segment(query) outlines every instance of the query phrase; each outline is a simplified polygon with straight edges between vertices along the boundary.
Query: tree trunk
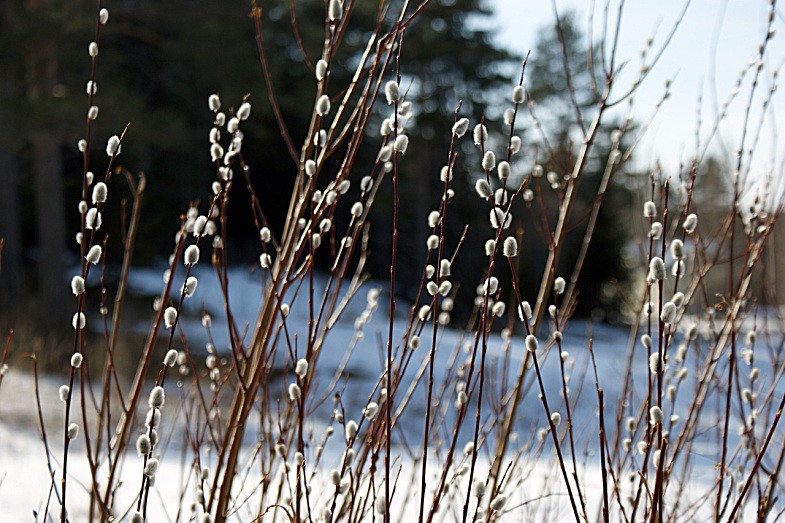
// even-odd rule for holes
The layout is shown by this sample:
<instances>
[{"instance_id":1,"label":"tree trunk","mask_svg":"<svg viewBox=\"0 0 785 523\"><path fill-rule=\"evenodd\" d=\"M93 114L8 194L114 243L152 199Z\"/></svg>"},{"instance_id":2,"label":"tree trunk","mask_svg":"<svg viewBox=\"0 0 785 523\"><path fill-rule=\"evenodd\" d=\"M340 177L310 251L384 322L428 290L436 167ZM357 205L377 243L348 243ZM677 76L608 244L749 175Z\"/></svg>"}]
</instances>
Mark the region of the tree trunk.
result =
<instances>
[{"instance_id":1,"label":"tree trunk","mask_svg":"<svg viewBox=\"0 0 785 523\"><path fill-rule=\"evenodd\" d=\"M0 149L0 206L0 237L3 241L2 256L0 260L0 306L3 311L11 311L14 304L18 304L22 296L22 239L19 210L18 165L15 156L11 151Z\"/></svg>"},{"instance_id":2,"label":"tree trunk","mask_svg":"<svg viewBox=\"0 0 785 523\"><path fill-rule=\"evenodd\" d=\"M48 133L39 133L32 137L34 152L35 201L37 212L38 250L36 270L38 278L40 304L46 313L41 315L43 320L53 327L66 318L67 286L64 271L64 256L66 252L66 234L64 218L62 171L62 160L59 141L55 135Z\"/></svg>"}]
</instances>

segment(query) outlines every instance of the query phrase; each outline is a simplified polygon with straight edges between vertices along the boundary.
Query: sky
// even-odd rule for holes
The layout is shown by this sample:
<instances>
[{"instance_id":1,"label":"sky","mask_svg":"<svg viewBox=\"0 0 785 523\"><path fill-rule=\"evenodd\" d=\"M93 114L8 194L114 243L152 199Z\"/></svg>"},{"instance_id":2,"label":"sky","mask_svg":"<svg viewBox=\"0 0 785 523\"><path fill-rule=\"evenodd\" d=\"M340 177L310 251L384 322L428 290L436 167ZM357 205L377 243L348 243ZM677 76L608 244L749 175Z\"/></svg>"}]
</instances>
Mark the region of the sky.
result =
<instances>
[{"instance_id":1,"label":"sky","mask_svg":"<svg viewBox=\"0 0 785 523\"><path fill-rule=\"evenodd\" d=\"M668 169L678 169L680 162L689 160L695 153L695 134L700 94L703 98L701 141L705 142L715 119L717 103L722 104L732 92L741 68L757 56L757 49L767 30L768 0L692 0L670 44L641 87L635 99L634 116L638 121L647 121L664 90L665 80L674 78L671 96L658 114L638 152L638 165L649 166L657 159ZM619 92L628 88L641 67L640 52L649 36L653 35L653 51L661 47L684 5L684 0L626 0L619 39L619 58L628 61L627 73L619 78ZM488 0L495 12L498 41L512 51L523 54L534 46L538 29L554 22L552 0ZM783 173L783 138L775 135L784 125L785 92L781 89L775 94L760 133L760 142L752 161L751 178L765 172ZM731 160L740 143L746 103L749 97L752 75L748 73L735 100L730 106L727 119L719 128L724 149L716 139L710 152ZM785 61L785 23L782 8L778 8L774 26L775 34L768 47L768 56L751 116L756 129L762 115L761 105L772 84L772 72ZM574 8L587 26L592 0L556 0L559 12ZM605 0L595 0L594 35L600 34ZM618 6L618 0L610 0L612 23ZM713 75L716 79L716 98L711 80Z\"/></svg>"}]
</instances>

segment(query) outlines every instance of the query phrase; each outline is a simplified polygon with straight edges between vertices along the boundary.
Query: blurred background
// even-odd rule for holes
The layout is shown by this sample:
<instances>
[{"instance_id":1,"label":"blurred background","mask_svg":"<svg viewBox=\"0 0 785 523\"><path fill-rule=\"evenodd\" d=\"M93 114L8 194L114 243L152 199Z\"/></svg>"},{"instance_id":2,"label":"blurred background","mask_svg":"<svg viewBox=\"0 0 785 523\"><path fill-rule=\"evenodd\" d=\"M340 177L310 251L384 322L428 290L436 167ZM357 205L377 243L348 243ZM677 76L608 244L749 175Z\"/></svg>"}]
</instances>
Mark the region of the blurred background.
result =
<instances>
[{"instance_id":1,"label":"blurred background","mask_svg":"<svg viewBox=\"0 0 785 523\"><path fill-rule=\"evenodd\" d=\"M119 162L133 173L144 172L148 180L133 265L164 270L182 214L191 202L206 198L215 173L210 161L208 135L213 119L206 102L208 94L219 92L225 107L238 106L246 94L253 105L243 150L257 194L274 231L282 227L296 169L284 145L268 100L248 0L120 0L109 3L111 21L102 33L97 75L99 116L95 124L91 163L98 178L106 160L103 143L130 123ZM588 2L559 1L560 23L557 27L550 2L515 0L434 0L406 34L401 73L414 109L410 147L402 166L402 202L399 288L402 299L415 297L426 252L426 217L441 198L440 168L446 163L455 108L474 123L485 117L491 132L490 144L503 151L508 129L501 121L526 51L532 50L525 81L551 144L548 150L524 113L517 123L524 147L513 164L513 178L519 182L537 163L560 176L570 171L577 148L576 119L568 101L564 62L569 66L577 103L590 115L594 104L586 43L599 46L598 19L588 35ZM91 71L86 48L94 32L96 2L84 0L0 0L0 237L3 241L0 281L0 327L63 332L73 310L67 281L78 263L76 237L83 167L76 141L84 136L87 101L85 87ZM694 1L666 54L631 109L621 106L598 135L597 147L580 187L580 199L557 273L567 276L572 269L611 145L610 135L629 115L631 122L622 144L629 147L637 129L647 125L668 79L675 78L673 104L664 106L644 144L637 146L606 198L579 286L578 316L597 322L626 323L633 313L626 298L642 275L643 202L654 166L678 182L686 180L695 137L699 111L709 123L763 36L765 1ZM321 0L261 1L263 38L277 99L295 145L306 133L314 97L313 63L321 56L324 4ZM455 317L466 317L486 260L482 247L490 232L486 209L478 202L472 186L481 173L478 149L464 139L455 171L455 199L448 211L447 245L456 246L466 224L470 229L453 269L459 288ZM719 133L700 164L695 205L711 235L730 200L729 161L738 138L738 114L730 112L731 134ZM631 83L647 59L639 54L651 30L655 52L680 16L683 2L629 2L619 48ZM524 235L520 271L523 296L536 293L558 202L558 192L545 189L539 206L520 206L513 227ZM230 265L254 272L260 251L246 188L235 183L226 243ZM332 70L332 86L345 85L375 23L377 2L359 1ZM122 238L131 195L123 177L114 176L103 230L108 236L107 289L111 295L122 256ZM388 276L391 235L391 190L386 183L373 209L368 273L379 280ZM785 298L785 284L775 271L782 263L780 234L774 236L769 273L757 280L772 305ZM389 110L380 106L351 177L355 183L370 170L381 142L377 129ZM766 173L782 171L774 116L773 131L765 126L757 159ZM784 53L775 38L773 63L765 68L769 77ZM335 217L339 231L348 223L348 208ZM152 296L142 295L137 306L148 314ZM293 32L292 15L302 40L302 50Z\"/></svg>"}]
</instances>

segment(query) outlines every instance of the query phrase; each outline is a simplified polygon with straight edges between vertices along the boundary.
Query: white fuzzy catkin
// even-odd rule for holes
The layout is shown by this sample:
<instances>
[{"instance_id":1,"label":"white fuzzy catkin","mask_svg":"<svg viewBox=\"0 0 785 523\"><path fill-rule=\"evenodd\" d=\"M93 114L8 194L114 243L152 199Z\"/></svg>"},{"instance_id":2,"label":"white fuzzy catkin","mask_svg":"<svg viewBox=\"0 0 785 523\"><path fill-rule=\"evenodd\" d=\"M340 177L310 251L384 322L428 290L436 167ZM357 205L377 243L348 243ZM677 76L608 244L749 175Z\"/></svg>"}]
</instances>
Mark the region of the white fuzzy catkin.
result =
<instances>
[{"instance_id":1,"label":"white fuzzy catkin","mask_svg":"<svg viewBox=\"0 0 785 523\"><path fill-rule=\"evenodd\" d=\"M659 240L661 236L663 228L662 223L658 221L654 221L651 225L649 233L649 237L655 240Z\"/></svg>"},{"instance_id":2,"label":"white fuzzy catkin","mask_svg":"<svg viewBox=\"0 0 785 523\"><path fill-rule=\"evenodd\" d=\"M65 403L67 401L70 391L69 387L66 385L61 385L59 388L59 397L61 401Z\"/></svg>"},{"instance_id":3,"label":"white fuzzy catkin","mask_svg":"<svg viewBox=\"0 0 785 523\"><path fill-rule=\"evenodd\" d=\"M95 105L92 105L88 110L87 117L89 120L94 121L96 120L99 114L99 107Z\"/></svg>"},{"instance_id":4,"label":"white fuzzy catkin","mask_svg":"<svg viewBox=\"0 0 785 523\"><path fill-rule=\"evenodd\" d=\"M429 213L427 220L428 226L431 228L435 228L440 222L440 217L441 219L439 212L435 210L434 210Z\"/></svg>"},{"instance_id":5,"label":"white fuzzy catkin","mask_svg":"<svg viewBox=\"0 0 785 523\"><path fill-rule=\"evenodd\" d=\"M270 242L272 237L270 229L267 227L262 227L260 230L260 240L265 244Z\"/></svg>"},{"instance_id":6,"label":"white fuzzy catkin","mask_svg":"<svg viewBox=\"0 0 785 523\"><path fill-rule=\"evenodd\" d=\"M486 488L485 484L482 480L476 479L472 485L472 495L480 500L485 494Z\"/></svg>"},{"instance_id":7,"label":"white fuzzy catkin","mask_svg":"<svg viewBox=\"0 0 785 523\"><path fill-rule=\"evenodd\" d=\"M89 43L88 48L88 52L89 56L94 58L98 56L99 49L97 43L93 41Z\"/></svg>"},{"instance_id":8,"label":"white fuzzy catkin","mask_svg":"<svg viewBox=\"0 0 785 523\"><path fill-rule=\"evenodd\" d=\"M343 15L343 6L341 0L330 0L328 8L328 16L330 21L333 22L339 21Z\"/></svg>"},{"instance_id":9,"label":"white fuzzy catkin","mask_svg":"<svg viewBox=\"0 0 785 523\"><path fill-rule=\"evenodd\" d=\"M193 233L194 237L198 237L203 234L208 220L206 216L200 215L194 220L193 225Z\"/></svg>"},{"instance_id":10,"label":"white fuzzy catkin","mask_svg":"<svg viewBox=\"0 0 785 523\"><path fill-rule=\"evenodd\" d=\"M99 21L101 25L105 25L108 21L109 17L109 12L106 8L102 8L99 12Z\"/></svg>"},{"instance_id":11,"label":"white fuzzy catkin","mask_svg":"<svg viewBox=\"0 0 785 523\"><path fill-rule=\"evenodd\" d=\"M394 151L402 155L405 154L409 144L409 139L407 135L402 135L397 136L394 142L393 147Z\"/></svg>"},{"instance_id":12,"label":"white fuzzy catkin","mask_svg":"<svg viewBox=\"0 0 785 523\"><path fill-rule=\"evenodd\" d=\"M553 412L550 417L550 419L554 426L559 426L559 425L561 421L561 417L560 413L556 412Z\"/></svg>"},{"instance_id":13,"label":"white fuzzy catkin","mask_svg":"<svg viewBox=\"0 0 785 523\"><path fill-rule=\"evenodd\" d=\"M497 317L501 317L503 316L505 311L506 311L506 305L503 301L498 301L493 304L493 305L491 309L492 314Z\"/></svg>"},{"instance_id":14,"label":"white fuzzy catkin","mask_svg":"<svg viewBox=\"0 0 785 523\"><path fill-rule=\"evenodd\" d=\"M176 309L173 307L168 307L164 312L164 321L167 328L172 328L176 322L178 314Z\"/></svg>"},{"instance_id":15,"label":"white fuzzy catkin","mask_svg":"<svg viewBox=\"0 0 785 523\"><path fill-rule=\"evenodd\" d=\"M494 253L496 249L496 242L494 239L490 239L485 242L484 246L485 254L488 256L492 256Z\"/></svg>"},{"instance_id":16,"label":"white fuzzy catkin","mask_svg":"<svg viewBox=\"0 0 785 523\"><path fill-rule=\"evenodd\" d=\"M378 159L383 162L387 162L391 159L393 150L393 146L389 144L382 147L379 152Z\"/></svg>"},{"instance_id":17,"label":"white fuzzy catkin","mask_svg":"<svg viewBox=\"0 0 785 523\"><path fill-rule=\"evenodd\" d=\"M475 189L478 195L482 198L488 198L491 194L491 189L489 183L484 179L479 179L475 184Z\"/></svg>"},{"instance_id":18,"label":"white fuzzy catkin","mask_svg":"<svg viewBox=\"0 0 785 523\"><path fill-rule=\"evenodd\" d=\"M660 369L660 362L659 353L653 352L649 357L649 369L652 374L657 374Z\"/></svg>"},{"instance_id":19,"label":"white fuzzy catkin","mask_svg":"<svg viewBox=\"0 0 785 523\"><path fill-rule=\"evenodd\" d=\"M165 393L163 387L159 386L155 386L151 391L149 395L148 402L150 408L161 408L165 401Z\"/></svg>"},{"instance_id":20,"label":"white fuzzy catkin","mask_svg":"<svg viewBox=\"0 0 785 523\"><path fill-rule=\"evenodd\" d=\"M683 242L679 239L674 239L670 246L671 254L675 260L682 260L684 257L684 246Z\"/></svg>"},{"instance_id":21,"label":"white fuzzy catkin","mask_svg":"<svg viewBox=\"0 0 785 523\"><path fill-rule=\"evenodd\" d=\"M513 103L518 104L522 103L524 100L524 90L522 86L518 85L513 88L512 95L512 99Z\"/></svg>"},{"instance_id":22,"label":"white fuzzy catkin","mask_svg":"<svg viewBox=\"0 0 785 523\"><path fill-rule=\"evenodd\" d=\"M299 359L296 363L295 368L295 373L298 377L302 379L307 375L308 369L308 364L307 360L303 359Z\"/></svg>"},{"instance_id":23,"label":"white fuzzy catkin","mask_svg":"<svg viewBox=\"0 0 785 523\"><path fill-rule=\"evenodd\" d=\"M512 154L516 154L520 151L522 142L521 143L521 138L518 136L513 136L510 140L509 149Z\"/></svg>"},{"instance_id":24,"label":"white fuzzy catkin","mask_svg":"<svg viewBox=\"0 0 785 523\"><path fill-rule=\"evenodd\" d=\"M85 226L87 229L94 230L100 229L102 224L102 220L101 215L97 208L93 207L94 208L89 209L85 216Z\"/></svg>"},{"instance_id":25,"label":"white fuzzy catkin","mask_svg":"<svg viewBox=\"0 0 785 523\"><path fill-rule=\"evenodd\" d=\"M86 91L88 95L90 94L95 95L97 92L97 83L92 80L89 80L86 85ZM83 151L85 150L80 147L80 151L85 152ZM86 147L86 141L85 143L85 149Z\"/></svg>"},{"instance_id":26,"label":"white fuzzy catkin","mask_svg":"<svg viewBox=\"0 0 785 523\"><path fill-rule=\"evenodd\" d=\"M397 82L393 80L386 82L384 89L385 96L388 104L392 104L399 100L400 94L399 90L399 86Z\"/></svg>"},{"instance_id":27,"label":"white fuzzy catkin","mask_svg":"<svg viewBox=\"0 0 785 523\"><path fill-rule=\"evenodd\" d=\"M565 288L565 281L563 277L558 277L554 280L553 289L553 290L555 294L560 295L564 292Z\"/></svg>"},{"instance_id":28,"label":"white fuzzy catkin","mask_svg":"<svg viewBox=\"0 0 785 523\"><path fill-rule=\"evenodd\" d=\"M321 81L327 75L328 69L328 65L326 61L320 58L315 65L315 77L317 81Z\"/></svg>"},{"instance_id":29,"label":"white fuzzy catkin","mask_svg":"<svg viewBox=\"0 0 785 523\"><path fill-rule=\"evenodd\" d=\"M357 433L358 429L357 423L353 420L349 420L345 426L345 436L347 441L349 441L355 437Z\"/></svg>"},{"instance_id":30,"label":"white fuzzy catkin","mask_svg":"<svg viewBox=\"0 0 785 523\"><path fill-rule=\"evenodd\" d=\"M657 213L656 204L652 201L646 201L644 204L644 218L652 218L656 217Z\"/></svg>"},{"instance_id":31,"label":"white fuzzy catkin","mask_svg":"<svg viewBox=\"0 0 785 523\"><path fill-rule=\"evenodd\" d=\"M504 239L503 249L503 253L505 257L512 258L517 256L518 250L518 246L516 238L511 236Z\"/></svg>"},{"instance_id":32,"label":"white fuzzy catkin","mask_svg":"<svg viewBox=\"0 0 785 523\"><path fill-rule=\"evenodd\" d=\"M218 94L211 94L208 98L208 106L211 111L216 112L220 109L221 105L220 98Z\"/></svg>"},{"instance_id":33,"label":"white fuzzy catkin","mask_svg":"<svg viewBox=\"0 0 785 523\"><path fill-rule=\"evenodd\" d=\"M660 407L656 406L652 406L649 413L650 415L650 425L656 425L662 423L664 416L663 412Z\"/></svg>"},{"instance_id":34,"label":"white fuzzy catkin","mask_svg":"<svg viewBox=\"0 0 785 523\"><path fill-rule=\"evenodd\" d=\"M687 216L684 221L683 226L684 229L688 234L692 234L695 230L697 226L697 216L693 213Z\"/></svg>"},{"instance_id":35,"label":"white fuzzy catkin","mask_svg":"<svg viewBox=\"0 0 785 523\"><path fill-rule=\"evenodd\" d=\"M450 260L446 259L441 259L440 264L439 277L446 277L451 276L451 264Z\"/></svg>"},{"instance_id":36,"label":"white fuzzy catkin","mask_svg":"<svg viewBox=\"0 0 785 523\"><path fill-rule=\"evenodd\" d=\"M251 111L251 105L248 101L241 104L236 113L236 117L243 121L247 119L250 115Z\"/></svg>"},{"instance_id":37,"label":"white fuzzy catkin","mask_svg":"<svg viewBox=\"0 0 785 523\"><path fill-rule=\"evenodd\" d=\"M184 263L187 265L194 265L198 263L200 255L199 249L197 245L191 245L186 248L184 255Z\"/></svg>"},{"instance_id":38,"label":"white fuzzy catkin","mask_svg":"<svg viewBox=\"0 0 785 523\"><path fill-rule=\"evenodd\" d=\"M219 161L223 157L224 151L222 147L219 144L215 143L211 145L210 150L211 160L214 162Z\"/></svg>"},{"instance_id":39,"label":"white fuzzy catkin","mask_svg":"<svg viewBox=\"0 0 785 523\"><path fill-rule=\"evenodd\" d=\"M524 301L518 306L519 319L524 322L524 318L529 319L532 317L532 311L531 306L528 301Z\"/></svg>"},{"instance_id":40,"label":"white fuzzy catkin","mask_svg":"<svg viewBox=\"0 0 785 523\"><path fill-rule=\"evenodd\" d=\"M506 180L510 175L511 171L510 164L506 161L501 161L498 165L498 176L500 180Z\"/></svg>"},{"instance_id":41,"label":"white fuzzy catkin","mask_svg":"<svg viewBox=\"0 0 785 523\"><path fill-rule=\"evenodd\" d=\"M525 339L525 343L526 347L529 352L535 352L538 348L538 341L537 339L534 335L530 334L528 335L527 335Z\"/></svg>"},{"instance_id":42,"label":"white fuzzy catkin","mask_svg":"<svg viewBox=\"0 0 785 523\"><path fill-rule=\"evenodd\" d=\"M452 130L453 134L460 138L467 132L469 124L469 120L466 118L461 118L453 125Z\"/></svg>"},{"instance_id":43,"label":"white fuzzy catkin","mask_svg":"<svg viewBox=\"0 0 785 523\"><path fill-rule=\"evenodd\" d=\"M512 214L508 212L507 214L502 208L496 207L490 210L490 221L491 225L494 229L498 229L501 226L504 230L508 229L511 223L512 219Z\"/></svg>"},{"instance_id":44,"label":"white fuzzy catkin","mask_svg":"<svg viewBox=\"0 0 785 523\"><path fill-rule=\"evenodd\" d=\"M422 305L418 311L418 318L422 321L426 321L428 318L430 314L430 309L431 309L429 305Z\"/></svg>"},{"instance_id":45,"label":"white fuzzy catkin","mask_svg":"<svg viewBox=\"0 0 785 523\"><path fill-rule=\"evenodd\" d=\"M370 402L365 408L363 412L364 417L369 420L373 420L376 416L378 414L379 408L378 404L374 402Z\"/></svg>"},{"instance_id":46,"label":"white fuzzy catkin","mask_svg":"<svg viewBox=\"0 0 785 523\"><path fill-rule=\"evenodd\" d=\"M395 124L393 120L392 125L390 119L384 119L381 124L379 131L381 136L384 137L388 136L392 131L391 127Z\"/></svg>"},{"instance_id":47,"label":"white fuzzy catkin","mask_svg":"<svg viewBox=\"0 0 785 523\"><path fill-rule=\"evenodd\" d=\"M507 497L504 493L500 493L489 503L489 508L494 511L501 511L507 503Z\"/></svg>"},{"instance_id":48,"label":"white fuzzy catkin","mask_svg":"<svg viewBox=\"0 0 785 523\"><path fill-rule=\"evenodd\" d=\"M120 139L117 135L113 135L108 139L106 148L106 152L108 156L112 157L120 154L121 150L121 146Z\"/></svg>"},{"instance_id":49,"label":"white fuzzy catkin","mask_svg":"<svg viewBox=\"0 0 785 523\"><path fill-rule=\"evenodd\" d=\"M654 280L664 280L666 276L665 268L663 260L659 257L656 256L651 259L650 264L650 268L649 273L650 277Z\"/></svg>"},{"instance_id":50,"label":"white fuzzy catkin","mask_svg":"<svg viewBox=\"0 0 785 523\"><path fill-rule=\"evenodd\" d=\"M71 281L71 285L72 293L77 296L83 294L85 291L85 282L83 277L78 275L73 277Z\"/></svg>"},{"instance_id":51,"label":"white fuzzy catkin","mask_svg":"<svg viewBox=\"0 0 785 523\"><path fill-rule=\"evenodd\" d=\"M83 355L80 353L74 353L71 358L70 362L72 367L75 368L80 368L83 361Z\"/></svg>"},{"instance_id":52,"label":"white fuzzy catkin","mask_svg":"<svg viewBox=\"0 0 785 523\"><path fill-rule=\"evenodd\" d=\"M67 432L67 436L69 440L74 440L78 436L79 428L77 424L73 423L71 423L68 427Z\"/></svg>"},{"instance_id":53,"label":"white fuzzy catkin","mask_svg":"<svg viewBox=\"0 0 785 523\"><path fill-rule=\"evenodd\" d=\"M94 187L92 193L92 200L93 204L101 203L106 202L108 194L108 188L104 182L98 182Z\"/></svg>"},{"instance_id":54,"label":"white fuzzy catkin","mask_svg":"<svg viewBox=\"0 0 785 523\"><path fill-rule=\"evenodd\" d=\"M495 168L496 163L496 159L495 154L491 151L486 151L483 157L482 162L482 166L485 171L489 171Z\"/></svg>"},{"instance_id":55,"label":"white fuzzy catkin","mask_svg":"<svg viewBox=\"0 0 785 523\"><path fill-rule=\"evenodd\" d=\"M387 503L386 498L383 492L378 492L374 502L374 506L376 513L382 515L387 512Z\"/></svg>"},{"instance_id":56,"label":"white fuzzy catkin","mask_svg":"<svg viewBox=\"0 0 785 523\"><path fill-rule=\"evenodd\" d=\"M437 248L438 248L439 244L440 241L438 236L434 234L432 234L427 238L426 245L428 249L429 250L433 250Z\"/></svg>"},{"instance_id":57,"label":"white fuzzy catkin","mask_svg":"<svg viewBox=\"0 0 785 523\"><path fill-rule=\"evenodd\" d=\"M288 388L288 394L290 401L295 402L301 399L301 388L295 383L291 383Z\"/></svg>"},{"instance_id":58,"label":"white fuzzy catkin","mask_svg":"<svg viewBox=\"0 0 785 523\"><path fill-rule=\"evenodd\" d=\"M321 116L325 116L330 113L331 105L330 98L326 95L321 95L317 101L315 107L317 115Z\"/></svg>"},{"instance_id":59,"label":"white fuzzy catkin","mask_svg":"<svg viewBox=\"0 0 785 523\"><path fill-rule=\"evenodd\" d=\"M196 277L190 276L185 282L182 289L183 294L187 297L192 297L198 285L198 281Z\"/></svg>"},{"instance_id":60,"label":"white fuzzy catkin","mask_svg":"<svg viewBox=\"0 0 785 523\"><path fill-rule=\"evenodd\" d=\"M503 206L507 204L508 200L508 195L507 191L502 188L498 188L494 193L494 201L497 206Z\"/></svg>"},{"instance_id":61,"label":"white fuzzy catkin","mask_svg":"<svg viewBox=\"0 0 785 523\"><path fill-rule=\"evenodd\" d=\"M488 137L488 132L486 127L482 124L477 124L474 128L473 132L473 136L475 145L479 145L483 144L487 141Z\"/></svg>"},{"instance_id":62,"label":"white fuzzy catkin","mask_svg":"<svg viewBox=\"0 0 785 523\"><path fill-rule=\"evenodd\" d=\"M72 320L72 324L73 328L77 330L81 330L85 328L86 324L86 318L84 312L78 312L74 314Z\"/></svg>"},{"instance_id":63,"label":"white fuzzy catkin","mask_svg":"<svg viewBox=\"0 0 785 523\"><path fill-rule=\"evenodd\" d=\"M673 302L669 301L663 305L660 315L660 319L666 324L672 324L676 318L677 310L676 306Z\"/></svg>"},{"instance_id":64,"label":"white fuzzy catkin","mask_svg":"<svg viewBox=\"0 0 785 523\"><path fill-rule=\"evenodd\" d=\"M144 471L144 475L150 478L156 475L159 465L159 461L155 458L150 458L145 466Z\"/></svg>"},{"instance_id":65,"label":"white fuzzy catkin","mask_svg":"<svg viewBox=\"0 0 785 523\"><path fill-rule=\"evenodd\" d=\"M178 357L178 351L174 349L170 349L166 354L163 361L164 365L168 367L172 367L176 364Z\"/></svg>"},{"instance_id":66,"label":"white fuzzy catkin","mask_svg":"<svg viewBox=\"0 0 785 523\"><path fill-rule=\"evenodd\" d=\"M676 292L673 296L671 300L677 308L681 308L684 303L685 299L685 295L681 292Z\"/></svg>"},{"instance_id":67,"label":"white fuzzy catkin","mask_svg":"<svg viewBox=\"0 0 785 523\"><path fill-rule=\"evenodd\" d=\"M499 283L497 278L494 276L492 276L486 280L483 287L485 294L489 295L493 295L497 292Z\"/></svg>"},{"instance_id":68,"label":"white fuzzy catkin","mask_svg":"<svg viewBox=\"0 0 785 523\"><path fill-rule=\"evenodd\" d=\"M261 265L262 269L269 269L273 264L273 260L270 256L270 255L265 252L259 255L259 265Z\"/></svg>"},{"instance_id":69,"label":"white fuzzy catkin","mask_svg":"<svg viewBox=\"0 0 785 523\"><path fill-rule=\"evenodd\" d=\"M355 202L352 206L350 211L351 215L355 218L360 218L364 210L364 205L360 202Z\"/></svg>"},{"instance_id":70,"label":"white fuzzy catkin","mask_svg":"<svg viewBox=\"0 0 785 523\"><path fill-rule=\"evenodd\" d=\"M143 456L148 454L151 452L152 448L151 440L147 434L142 434L137 437L136 443L136 448L138 456Z\"/></svg>"}]
</instances>

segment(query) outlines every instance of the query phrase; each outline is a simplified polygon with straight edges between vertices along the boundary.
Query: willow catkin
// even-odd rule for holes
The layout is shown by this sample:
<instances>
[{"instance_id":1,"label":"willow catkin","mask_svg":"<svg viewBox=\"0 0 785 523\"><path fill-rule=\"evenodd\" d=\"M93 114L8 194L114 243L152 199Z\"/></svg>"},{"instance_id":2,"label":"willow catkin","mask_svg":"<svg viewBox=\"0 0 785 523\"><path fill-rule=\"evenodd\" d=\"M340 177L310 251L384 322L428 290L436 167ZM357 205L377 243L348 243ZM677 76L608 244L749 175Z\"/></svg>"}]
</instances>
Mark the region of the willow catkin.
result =
<instances>
[{"instance_id":1,"label":"willow catkin","mask_svg":"<svg viewBox=\"0 0 785 523\"><path fill-rule=\"evenodd\" d=\"M393 80L386 82L384 89L385 96L388 104L392 104L398 101L400 96L399 86L397 82Z\"/></svg>"},{"instance_id":2,"label":"willow catkin","mask_svg":"<svg viewBox=\"0 0 785 523\"><path fill-rule=\"evenodd\" d=\"M106 151L107 155L111 157L119 155L121 151L121 146L120 139L117 135L113 135L108 139L106 147Z\"/></svg>"},{"instance_id":3,"label":"willow catkin","mask_svg":"<svg viewBox=\"0 0 785 523\"><path fill-rule=\"evenodd\" d=\"M469 120L466 118L462 118L455 122L452 128L452 133L460 138L467 132L469 124Z\"/></svg>"}]
</instances>

